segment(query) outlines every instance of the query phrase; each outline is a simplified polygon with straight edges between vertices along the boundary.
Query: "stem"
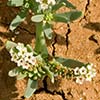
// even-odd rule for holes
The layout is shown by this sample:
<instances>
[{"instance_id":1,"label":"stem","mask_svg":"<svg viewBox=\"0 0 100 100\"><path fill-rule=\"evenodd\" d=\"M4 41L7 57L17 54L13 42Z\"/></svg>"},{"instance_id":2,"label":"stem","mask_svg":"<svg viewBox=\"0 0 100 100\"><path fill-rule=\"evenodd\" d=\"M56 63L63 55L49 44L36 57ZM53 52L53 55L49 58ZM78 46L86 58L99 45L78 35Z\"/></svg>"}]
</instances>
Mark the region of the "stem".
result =
<instances>
[{"instance_id":1,"label":"stem","mask_svg":"<svg viewBox=\"0 0 100 100\"><path fill-rule=\"evenodd\" d=\"M39 54L40 54L44 57L48 57L48 51L46 45L45 38L43 30L43 23L42 22L40 23L36 23L36 38L35 51L36 52Z\"/></svg>"}]
</instances>

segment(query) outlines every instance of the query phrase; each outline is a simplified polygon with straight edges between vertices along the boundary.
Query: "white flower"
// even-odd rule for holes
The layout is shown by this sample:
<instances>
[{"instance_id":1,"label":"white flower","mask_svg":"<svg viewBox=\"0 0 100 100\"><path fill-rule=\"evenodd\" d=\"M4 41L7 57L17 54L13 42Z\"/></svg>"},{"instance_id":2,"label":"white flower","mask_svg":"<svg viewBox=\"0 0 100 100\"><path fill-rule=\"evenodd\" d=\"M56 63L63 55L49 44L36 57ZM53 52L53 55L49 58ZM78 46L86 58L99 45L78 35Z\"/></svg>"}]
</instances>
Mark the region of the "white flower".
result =
<instances>
[{"instance_id":1,"label":"white flower","mask_svg":"<svg viewBox=\"0 0 100 100\"><path fill-rule=\"evenodd\" d=\"M36 63L36 57L33 56L33 52L28 52L27 47L23 46L25 45L21 43L18 43L18 45L10 50L11 57L11 61L15 61L13 62L17 63L18 68L19 67L22 67L24 69L28 69L30 67L34 66ZM17 49L17 53L16 51Z\"/></svg>"},{"instance_id":2,"label":"white flower","mask_svg":"<svg viewBox=\"0 0 100 100\"><path fill-rule=\"evenodd\" d=\"M17 61L19 58L17 54L16 53L12 55L11 60L12 61L17 62Z\"/></svg>"},{"instance_id":3,"label":"white flower","mask_svg":"<svg viewBox=\"0 0 100 100\"><path fill-rule=\"evenodd\" d=\"M18 67L22 67L23 69L27 69L31 66L33 66L27 62L23 59L21 59L17 61L17 65Z\"/></svg>"},{"instance_id":4,"label":"white flower","mask_svg":"<svg viewBox=\"0 0 100 100\"><path fill-rule=\"evenodd\" d=\"M40 6L42 10L44 10L48 9L50 5L55 5L56 3L56 1L54 0L36 0L36 2L40 3Z\"/></svg>"},{"instance_id":5,"label":"white flower","mask_svg":"<svg viewBox=\"0 0 100 100\"><path fill-rule=\"evenodd\" d=\"M88 73L90 73L92 78L96 76L96 69L93 68L93 64L89 64L88 66L87 64Z\"/></svg>"},{"instance_id":6,"label":"white flower","mask_svg":"<svg viewBox=\"0 0 100 100\"><path fill-rule=\"evenodd\" d=\"M36 63L36 57L33 56L33 52L28 53L30 52L26 53L25 58L24 58L26 62L28 62L33 65L37 64Z\"/></svg>"},{"instance_id":7,"label":"white flower","mask_svg":"<svg viewBox=\"0 0 100 100\"><path fill-rule=\"evenodd\" d=\"M96 71L93 67L93 64L89 64L85 67L87 67L88 72L85 77L86 77L86 81L92 81L92 78L96 76Z\"/></svg>"},{"instance_id":8,"label":"white flower","mask_svg":"<svg viewBox=\"0 0 100 100\"><path fill-rule=\"evenodd\" d=\"M27 52L25 55L25 59L24 57L25 61L28 61L28 63L33 56L33 52Z\"/></svg>"},{"instance_id":9,"label":"white flower","mask_svg":"<svg viewBox=\"0 0 100 100\"><path fill-rule=\"evenodd\" d=\"M22 69L23 68L24 69L28 69L31 65L27 62L23 61Z\"/></svg>"},{"instance_id":10,"label":"white flower","mask_svg":"<svg viewBox=\"0 0 100 100\"><path fill-rule=\"evenodd\" d=\"M37 0L35 1L41 3L43 1L41 0Z\"/></svg>"},{"instance_id":11,"label":"white flower","mask_svg":"<svg viewBox=\"0 0 100 100\"><path fill-rule=\"evenodd\" d=\"M79 75L79 67L76 67L74 70L74 74L77 75Z\"/></svg>"},{"instance_id":12,"label":"white flower","mask_svg":"<svg viewBox=\"0 0 100 100\"><path fill-rule=\"evenodd\" d=\"M96 69L93 69L92 77L95 77L97 73L96 74Z\"/></svg>"},{"instance_id":13,"label":"white flower","mask_svg":"<svg viewBox=\"0 0 100 100\"><path fill-rule=\"evenodd\" d=\"M91 75L92 78L96 76L96 70L93 68L88 72L92 74Z\"/></svg>"},{"instance_id":14,"label":"white flower","mask_svg":"<svg viewBox=\"0 0 100 100\"><path fill-rule=\"evenodd\" d=\"M20 60L16 60L18 61L16 62L18 67L24 66L23 65L23 59L18 59Z\"/></svg>"},{"instance_id":15,"label":"white flower","mask_svg":"<svg viewBox=\"0 0 100 100\"><path fill-rule=\"evenodd\" d=\"M27 52L27 48L26 47L22 48L18 53L18 56L22 57L23 58L24 58Z\"/></svg>"},{"instance_id":16,"label":"white flower","mask_svg":"<svg viewBox=\"0 0 100 100\"><path fill-rule=\"evenodd\" d=\"M33 65L33 67L36 63L36 57L33 56L29 61L29 63Z\"/></svg>"},{"instance_id":17,"label":"white flower","mask_svg":"<svg viewBox=\"0 0 100 100\"><path fill-rule=\"evenodd\" d=\"M80 84L84 84L83 83L85 79L83 76L80 76L76 77L76 83Z\"/></svg>"},{"instance_id":18,"label":"white flower","mask_svg":"<svg viewBox=\"0 0 100 100\"><path fill-rule=\"evenodd\" d=\"M12 47L10 50L10 55L13 56L14 52Z\"/></svg>"},{"instance_id":19,"label":"white flower","mask_svg":"<svg viewBox=\"0 0 100 100\"><path fill-rule=\"evenodd\" d=\"M85 75L87 72L87 70L84 66L80 68L79 71L81 75Z\"/></svg>"},{"instance_id":20,"label":"white flower","mask_svg":"<svg viewBox=\"0 0 100 100\"><path fill-rule=\"evenodd\" d=\"M93 66L93 64L88 64L87 67L88 70L91 70Z\"/></svg>"},{"instance_id":21,"label":"white flower","mask_svg":"<svg viewBox=\"0 0 100 100\"><path fill-rule=\"evenodd\" d=\"M56 1L54 0L48 0L48 4L50 4L55 5L56 3Z\"/></svg>"},{"instance_id":22,"label":"white flower","mask_svg":"<svg viewBox=\"0 0 100 100\"><path fill-rule=\"evenodd\" d=\"M92 73L87 73L86 76L86 81L91 81L92 79Z\"/></svg>"},{"instance_id":23,"label":"white flower","mask_svg":"<svg viewBox=\"0 0 100 100\"><path fill-rule=\"evenodd\" d=\"M16 49L20 51L21 50L24 48L24 44L22 43L18 43L18 46L17 44Z\"/></svg>"},{"instance_id":24,"label":"white flower","mask_svg":"<svg viewBox=\"0 0 100 100\"><path fill-rule=\"evenodd\" d=\"M42 10L44 10L48 9L48 4L43 3L42 2L40 6Z\"/></svg>"}]
</instances>

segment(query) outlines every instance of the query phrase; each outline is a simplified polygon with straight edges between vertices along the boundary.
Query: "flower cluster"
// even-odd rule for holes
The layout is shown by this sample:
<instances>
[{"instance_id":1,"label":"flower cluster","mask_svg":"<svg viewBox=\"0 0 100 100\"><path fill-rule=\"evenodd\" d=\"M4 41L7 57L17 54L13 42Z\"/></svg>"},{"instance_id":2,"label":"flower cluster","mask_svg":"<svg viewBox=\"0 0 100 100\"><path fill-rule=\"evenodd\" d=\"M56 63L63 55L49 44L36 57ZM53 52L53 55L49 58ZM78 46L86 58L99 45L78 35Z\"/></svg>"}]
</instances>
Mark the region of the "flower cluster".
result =
<instances>
[{"instance_id":1,"label":"flower cluster","mask_svg":"<svg viewBox=\"0 0 100 100\"><path fill-rule=\"evenodd\" d=\"M54 0L36 0L36 2L40 3L40 7L43 11L44 10L48 9L50 5L55 5L56 3L56 1Z\"/></svg>"},{"instance_id":2,"label":"flower cluster","mask_svg":"<svg viewBox=\"0 0 100 100\"><path fill-rule=\"evenodd\" d=\"M96 71L93 67L93 64L88 64L85 66L80 67L82 68L76 67L74 70L74 74L76 81L76 83L82 84L84 81L92 81L92 78L96 76Z\"/></svg>"},{"instance_id":3,"label":"flower cluster","mask_svg":"<svg viewBox=\"0 0 100 100\"><path fill-rule=\"evenodd\" d=\"M59 76L66 77L66 74L68 70L67 69L67 68L60 63L58 62L54 59L48 63L50 71L54 73L54 76Z\"/></svg>"},{"instance_id":4,"label":"flower cluster","mask_svg":"<svg viewBox=\"0 0 100 100\"><path fill-rule=\"evenodd\" d=\"M37 57L33 56L33 52L28 51L28 49L24 44L20 43L19 42L17 46L10 49L11 61L15 61L13 62L17 63L18 68L19 67L22 67L23 69L27 69L34 66L36 63L36 58Z\"/></svg>"},{"instance_id":5,"label":"flower cluster","mask_svg":"<svg viewBox=\"0 0 100 100\"><path fill-rule=\"evenodd\" d=\"M16 46L10 49L11 61L15 61L13 62L17 63L18 68L19 67L22 67L24 69L31 69L33 70L28 70L27 74L30 78L30 72L32 77L34 76L36 80L37 78L38 80L38 76L40 79L40 75L42 77L47 72L44 72L48 69L49 72L50 70L50 73L54 73L54 76L59 76L57 75L65 76L71 74L72 77L73 75L76 81L76 83L82 84L85 81L92 81L92 78L96 76L96 71L93 67L93 64L88 64L81 67L76 67L74 70L72 67L72 69L68 71L68 69L61 64L54 60L51 61L47 63L40 57L42 56L34 56L33 51L28 50L28 46L26 44L26 46L22 43L18 43ZM41 59L43 60L38 61L40 60L37 60L38 59L36 58ZM47 68L43 66L48 66Z\"/></svg>"}]
</instances>

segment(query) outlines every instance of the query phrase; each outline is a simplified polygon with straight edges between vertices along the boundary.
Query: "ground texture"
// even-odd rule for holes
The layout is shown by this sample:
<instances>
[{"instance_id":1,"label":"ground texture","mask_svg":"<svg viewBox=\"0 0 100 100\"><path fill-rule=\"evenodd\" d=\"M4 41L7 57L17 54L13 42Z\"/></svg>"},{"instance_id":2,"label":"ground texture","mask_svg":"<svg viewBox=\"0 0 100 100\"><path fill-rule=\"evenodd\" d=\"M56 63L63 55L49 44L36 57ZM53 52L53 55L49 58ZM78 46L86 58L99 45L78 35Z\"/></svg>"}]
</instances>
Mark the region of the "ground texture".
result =
<instances>
[{"instance_id":1,"label":"ground texture","mask_svg":"<svg viewBox=\"0 0 100 100\"><path fill-rule=\"evenodd\" d=\"M27 99L24 98L23 96L27 81L25 80L17 81L16 78L10 78L8 75L8 71L16 66L15 65L15 64L10 61L10 57L8 52L6 50L4 45L7 40L11 40L17 42L22 42L26 44L28 43L32 45L34 47L35 36L34 31L34 24L29 20L27 20L19 26L16 30L17 31L11 32L9 30L9 25L13 18L15 17L19 10L18 8L13 8L6 6L7 0L0 0L0 100L96 100L100 100L100 4L100 0L68 0L70 1L75 5L76 5L77 9L82 11L84 14L80 19L70 24L56 23L55 22L54 29L56 33L51 41L47 42L48 46L48 49L51 55L59 56L64 57L71 58L79 60L83 62L91 62L96 65L97 75L93 80L93 82L87 82L82 85L76 84L74 81L66 79L55 79L55 84L51 84L50 80L47 78L45 78L42 83L42 81L39 82L39 88L36 92L31 98ZM59 11L65 11L66 9L64 8ZM16 34L19 32L21 34Z\"/></svg>"}]
</instances>

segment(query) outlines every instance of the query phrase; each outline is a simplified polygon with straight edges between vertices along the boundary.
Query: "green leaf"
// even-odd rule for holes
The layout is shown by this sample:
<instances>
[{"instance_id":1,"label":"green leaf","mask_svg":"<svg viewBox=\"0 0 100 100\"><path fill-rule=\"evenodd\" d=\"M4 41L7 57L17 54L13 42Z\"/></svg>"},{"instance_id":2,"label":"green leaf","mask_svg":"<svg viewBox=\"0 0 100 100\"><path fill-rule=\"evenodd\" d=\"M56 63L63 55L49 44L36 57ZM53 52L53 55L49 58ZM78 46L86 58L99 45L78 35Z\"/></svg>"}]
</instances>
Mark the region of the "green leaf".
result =
<instances>
[{"instance_id":1,"label":"green leaf","mask_svg":"<svg viewBox=\"0 0 100 100\"><path fill-rule=\"evenodd\" d=\"M55 57L56 61L60 62L63 66L69 67L72 68L84 66L85 64L79 61L71 59L67 59L59 57Z\"/></svg>"},{"instance_id":2,"label":"green leaf","mask_svg":"<svg viewBox=\"0 0 100 100\"><path fill-rule=\"evenodd\" d=\"M52 8L53 11L55 11L64 6L68 7L69 8L76 9L76 8L73 4L66 0L61 0L57 2Z\"/></svg>"},{"instance_id":3,"label":"green leaf","mask_svg":"<svg viewBox=\"0 0 100 100\"><path fill-rule=\"evenodd\" d=\"M38 83L36 80L29 79L28 82L26 90L24 95L27 99L28 98L31 96L32 96L32 94L36 91Z\"/></svg>"},{"instance_id":4,"label":"green leaf","mask_svg":"<svg viewBox=\"0 0 100 100\"><path fill-rule=\"evenodd\" d=\"M16 43L11 41L7 41L5 45L7 50L10 51L10 49L18 45Z\"/></svg>"},{"instance_id":5,"label":"green leaf","mask_svg":"<svg viewBox=\"0 0 100 100\"><path fill-rule=\"evenodd\" d=\"M10 77L14 77L18 75L19 73L19 72L18 68L15 68L11 70L8 72L8 74Z\"/></svg>"},{"instance_id":6,"label":"green leaf","mask_svg":"<svg viewBox=\"0 0 100 100\"><path fill-rule=\"evenodd\" d=\"M71 3L67 0L61 0L60 3L63 2L64 2L66 7L74 9L76 9L76 7Z\"/></svg>"},{"instance_id":7,"label":"green leaf","mask_svg":"<svg viewBox=\"0 0 100 100\"><path fill-rule=\"evenodd\" d=\"M82 12L80 11L73 11L69 12L70 14L70 21L73 21L77 19L82 16Z\"/></svg>"},{"instance_id":8,"label":"green leaf","mask_svg":"<svg viewBox=\"0 0 100 100\"><path fill-rule=\"evenodd\" d=\"M61 3L58 3L53 6L52 5L52 10L55 11L59 9L60 8L65 5L63 2L59 2Z\"/></svg>"},{"instance_id":9,"label":"green leaf","mask_svg":"<svg viewBox=\"0 0 100 100\"><path fill-rule=\"evenodd\" d=\"M43 57L42 59L41 55L37 55L36 58L37 59L39 60L37 61L43 62Z\"/></svg>"},{"instance_id":10,"label":"green leaf","mask_svg":"<svg viewBox=\"0 0 100 100\"><path fill-rule=\"evenodd\" d=\"M32 11L33 12L35 13L33 14L40 14L41 12L41 8L38 2L35 1L37 0L28 0L29 4L30 4L30 8Z\"/></svg>"},{"instance_id":11,"label":"green leaf","mask_svg":"<svg viewBox=\"0 0 100 100\"><path fill-rule=\"evenodd\" d=\"M8 4L7 2L8 6L14 6L18 7L23 5L24 4L24 0L8 0Z\"/></svg>"},{"instance_id":12,"label":"green leaf","mask_svg":"<svg viewBox=\"0 0 100 100\"><path fill-rule=\"evenodd\" d=\"M27 9L23 10L13 19L13 20L10 25L10 30L13 30L11 31L15 30L18 25L25 20L27 13Z\"/></svg>"},{"instance_id":13,"label":"green leaf","mask_svg":"<svg viewBox=\"0 0 100 100\"><path fill-rule=\"evenodd\" d=\"M44 34L43 29L43 23L42 22L40 23L36 23L36 42L34 51L38 54L41 54L43 58L49 57L48 56L48 52L47 48Z\"/></svg>"},{"instance_id":14,"label":"green leaf","mask_svg":"<svg viewBox=\"0 0 100 100\"><path fill-rule=\"evenodd\" d=\"M45 35L48 39L52 39L52 35L53 31L51 28L51 25L47 23L46 23L44 27L44 31Z\"/></svg>"},{"instance_id":15,"label":"green leaf","mask_svg":"<svg viewBox=\"0 0 100 100\"><path fill-rule=\"evenodd\" d=\"M20 73L21 74L17 75L17 80L20 80L28 76L26 75L28 74L24 74Z\"/></svg>"},{"instance_id":16,"label":"green leaf","mask_svg":"<svg viewBox=\"0 0 100 100\"><path fill-rule=\"evenodd\" d=\"M32 46L31 46L28 44L26 45L28 52L33 52L33 50Z\"/></svg>"},{"instance_id":17,"label":"green leaf","mask_svg":"<svg viewBox=\"0 0 100 100\"><path fill-rule=\"evenodd\" d=\"M38 55L37 54L33 49L31 45L28 44L26 45L28 52L33 52L34 55Z\"/></svg>"},{"instance_id":18,"label":"green leaf","mask_svg":"<svg viewBox=\"0 0 100 100\"><path fill-rule=\"evenodd\" d=\"M53 19L54 17L54 21L58 22L62 22L66 23L71 22L79 18L82 14L82 12L80 11L69 11L71 12L67 12L58 14L54 14Z\"/></svg>"},{"instance_id":19,"label":"green leaf","mask_svg":"<svg viewBox=\"0 0 100 100\"><path fill-rule=\"evenodd\" d=\"M44 17L44 15L42 14L38 15L36 15L32 16L31 20L34 22L38 22L36 23L43 21Z\"/></svg>"},{"instance_id":20,"label":"green leaf","mask_svg":"<svg viewBox=\"0 0 100 100\"><path fill-rule=\"evenodd\" d=\"M47 73L47 74L50 78L52 83L54 83L54 74L50 71L48 66L45 66L43 67L44 69Z\"/></svg>"},{"instance_id":21,"label":"green leaf","mask_svg":"<svg viewBox=\"0 0 100 100\"><path fill-rule=\"evenodd\" d=\"M69 15L65 13L62 13L58 14L54 14L53 17L55 22L65 22L66 23L70 21L70 15Z\"/></svg>"}]
</instances>

